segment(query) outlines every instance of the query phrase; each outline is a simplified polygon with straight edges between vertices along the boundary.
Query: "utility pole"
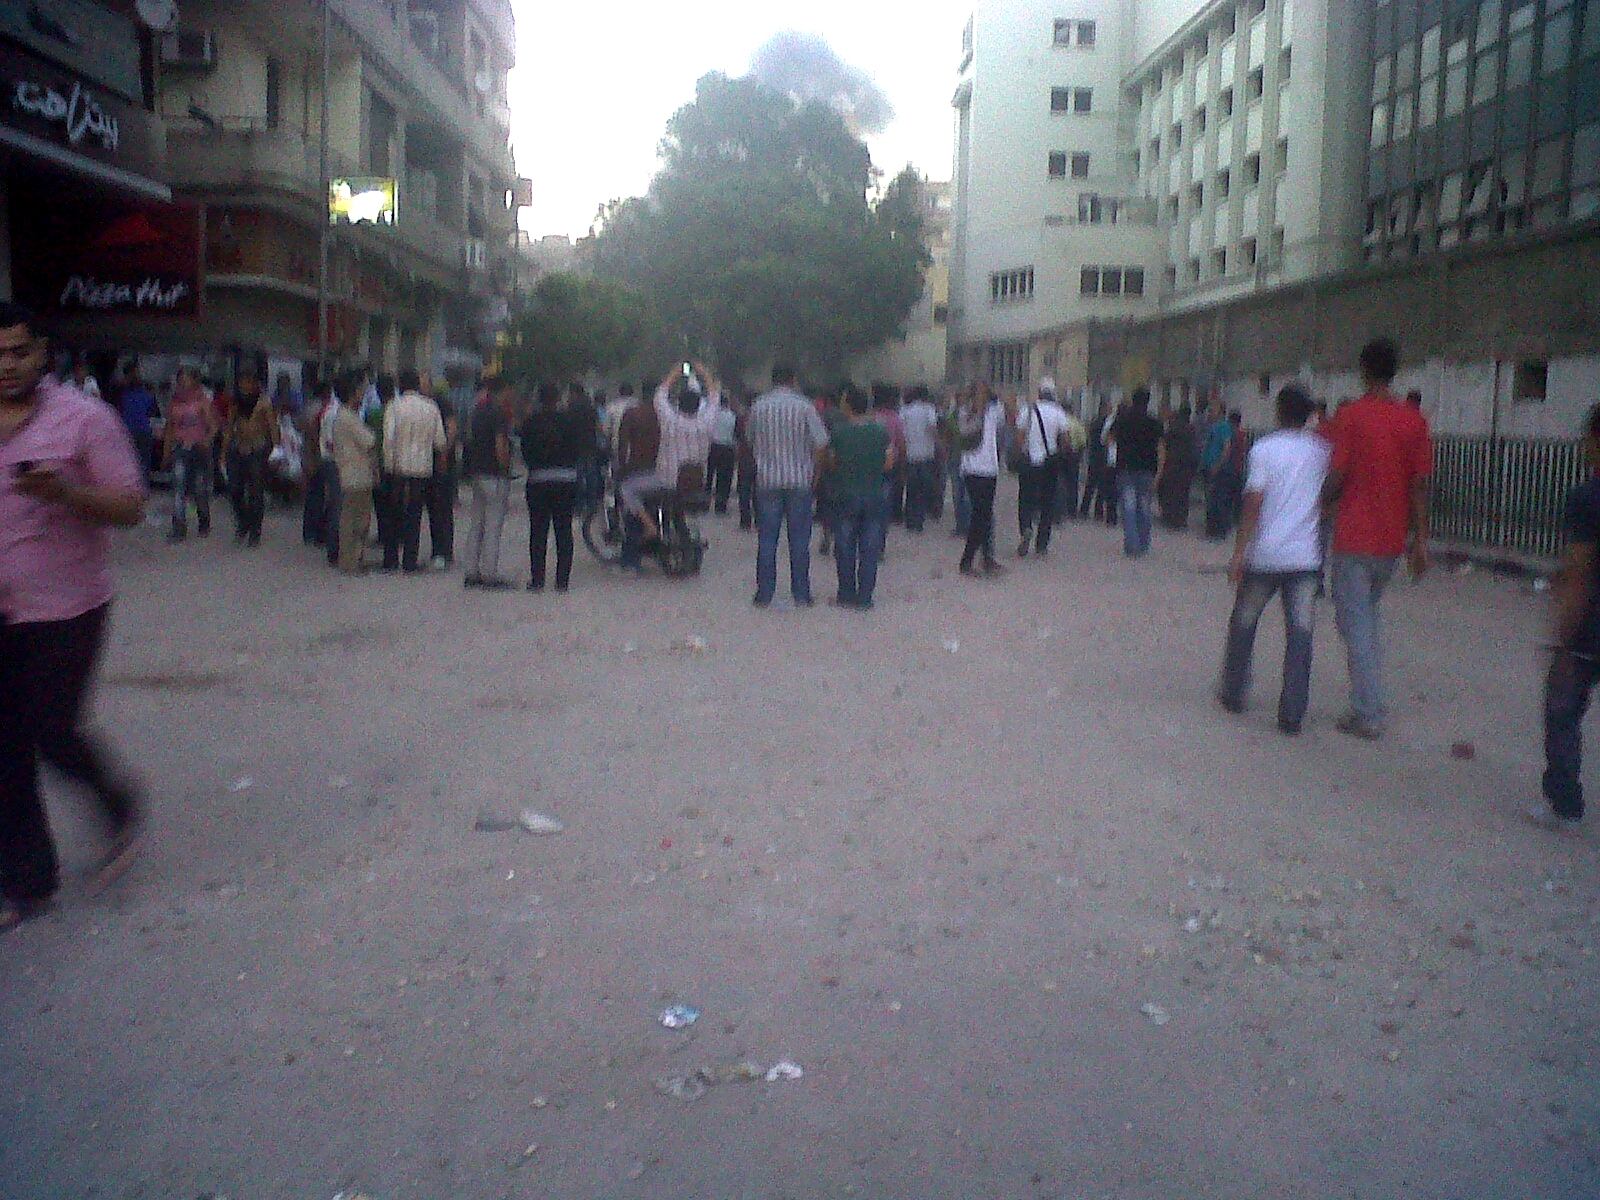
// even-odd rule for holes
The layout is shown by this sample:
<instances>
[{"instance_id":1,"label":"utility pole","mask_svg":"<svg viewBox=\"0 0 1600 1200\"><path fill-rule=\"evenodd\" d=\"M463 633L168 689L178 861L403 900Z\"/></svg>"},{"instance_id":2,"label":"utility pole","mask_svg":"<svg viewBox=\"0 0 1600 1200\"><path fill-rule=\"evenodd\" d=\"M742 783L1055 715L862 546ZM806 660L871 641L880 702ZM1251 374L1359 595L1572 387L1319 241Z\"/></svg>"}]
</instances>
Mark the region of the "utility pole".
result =
<instances>
[{"instance_id":1,"label":"utility pole","mask_svg":"<svg viewBox=\"0 0 1600 1200\"><path fill-rule=\"evenodd\" d=\"M329 200L331 184L329 166L329 89L331 69L331 0L321 0L321 69L319 161L320 189L318 200L319 258L317 316L317 356L319 385L327 373L329 308L329 270L331 235Z\"/></svg>"}]
</instances>

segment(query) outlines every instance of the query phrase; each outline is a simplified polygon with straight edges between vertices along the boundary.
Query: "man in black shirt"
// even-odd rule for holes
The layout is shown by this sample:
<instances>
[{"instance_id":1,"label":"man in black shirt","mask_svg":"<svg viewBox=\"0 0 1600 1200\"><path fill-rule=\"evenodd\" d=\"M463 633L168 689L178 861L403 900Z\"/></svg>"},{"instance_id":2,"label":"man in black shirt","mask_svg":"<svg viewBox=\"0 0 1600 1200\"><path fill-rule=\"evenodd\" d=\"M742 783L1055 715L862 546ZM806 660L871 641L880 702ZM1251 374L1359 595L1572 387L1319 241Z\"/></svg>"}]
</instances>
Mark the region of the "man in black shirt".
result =
<instances>
[{"instance_id":1,"label":"man in black shirt","mask_svg":"<svg viewBox=\"0 0 1600 1200\"><path fill-rule=\"evenodd\" d=\"M1152 525L1152 500L1155 476L1158 470L1162 432L1160 422L1148 412L1150 394L1147 388L1140 387L1133 392L1129 404L1113 421L1108 441L1115 448L1119 498L1125 556L1140 557L1149 551Z\"/></svg>"},{"instance_id":2,"label":"man in black shirt","mask_svg":"<svg viewBox=\"0 0 1600 1200\"><path fill-rule=\"evenodd\" d=\"M1600 407L1591 409L1585 429L1584 447L1593 475L1568 495L1564 519L1567 544L1555 587L1555 622L1552 664L1546 682L1544 717L1546 762L1542 788L1556 824L1575 828L1585 811L1581 777L1582 723L1594 684L1600 679L1600 547Z\"/></svg>"},{"instance_id":3,"label":"man in black shirt","mask_svg":"<svg viewBox=\"0 0 1600 1200\"><path fill-rule=\"evenodd\" d=\"M515 404L515 390L507 379L489 380L484 393L471 413L463 458L463 475L469 491L469 519L465 550L464 587L500 590L510 585L500 577L498 567L501 535L509 503L511 448L510 440Z\"/></svg>"}]
</instances>

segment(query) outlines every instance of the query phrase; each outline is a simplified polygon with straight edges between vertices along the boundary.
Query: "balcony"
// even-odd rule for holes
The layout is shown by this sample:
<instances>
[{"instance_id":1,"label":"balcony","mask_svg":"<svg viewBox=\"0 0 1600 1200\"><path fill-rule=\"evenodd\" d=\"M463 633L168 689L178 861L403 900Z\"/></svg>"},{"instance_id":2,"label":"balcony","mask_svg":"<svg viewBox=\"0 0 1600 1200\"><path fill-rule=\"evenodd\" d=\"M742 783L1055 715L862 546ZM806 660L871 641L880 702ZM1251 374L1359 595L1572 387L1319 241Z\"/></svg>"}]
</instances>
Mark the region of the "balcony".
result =
<instances>
[{"instance_id":1,"label":"balcony","mask_svg":"<svg viewBox=\"0 0 1600 1200\"><path fill-rule=\"evenodd\" d=\"M287 192L318 209L320 188L319 151L317 144L289 130L277 129L215 127L169 120L167 137L168 169L172 186L177 189L235 192Z\"/></svg>"}]
</instances>

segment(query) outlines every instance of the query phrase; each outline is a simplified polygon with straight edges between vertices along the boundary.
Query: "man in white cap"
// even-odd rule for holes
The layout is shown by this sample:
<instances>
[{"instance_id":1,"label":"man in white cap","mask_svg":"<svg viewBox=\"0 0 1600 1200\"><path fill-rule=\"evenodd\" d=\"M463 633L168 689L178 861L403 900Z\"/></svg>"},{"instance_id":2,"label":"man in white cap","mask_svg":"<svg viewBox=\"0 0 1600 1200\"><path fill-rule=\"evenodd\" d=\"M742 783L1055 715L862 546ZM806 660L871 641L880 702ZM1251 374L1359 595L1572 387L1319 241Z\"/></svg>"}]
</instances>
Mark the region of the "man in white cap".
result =
<instances>
[{"instance_id":1,"label":"man in white cap","mask_svg":"<svg viewBox=\"0 0 1600 1200\"><path fill-rule=\"evenodd\" d=\"M1031 542L1038 557L1046 557L1053 527L1054 501L1057 483L1061 472L1061 455L1067 448L1067 416L1056 399L1054 380L1047 376L1041 379L1037 400L1017 413L1014 424L1025 454L1019 477L1018 519L1021 536L1017 552L1019 557L1028 557Z\"/></svg>"}]
</instances>

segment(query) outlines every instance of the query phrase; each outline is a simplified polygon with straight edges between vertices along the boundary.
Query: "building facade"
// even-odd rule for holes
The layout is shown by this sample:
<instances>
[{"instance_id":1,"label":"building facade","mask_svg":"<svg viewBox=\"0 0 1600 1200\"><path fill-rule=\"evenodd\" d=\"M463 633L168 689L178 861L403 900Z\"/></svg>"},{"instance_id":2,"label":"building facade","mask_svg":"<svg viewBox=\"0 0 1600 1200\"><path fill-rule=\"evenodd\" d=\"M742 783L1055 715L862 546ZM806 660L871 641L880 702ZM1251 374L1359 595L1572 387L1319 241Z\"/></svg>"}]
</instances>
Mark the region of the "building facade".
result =
<instances>
[{"instance_id":1,"label":"building facade","mask_svg":"<svg viewBox=\"0 0 1600 1200\"><path fill-rule=\"evenodd\" d=\"M57 307L56 322L65 339L91 350L128 350L209 359L223 375L247 362L298 382L319 367L361 362L389 372L410 366L434 378L477 371L491 353L514 279L516 180L509 143L506 74L514 59L514 25L508 0L185 0L176 25L150 30L125 19L131 46L130 79L143 83L144 121L161 131L160 186L153 191L188 219L198 255L191 302L177 312L128 309L113 314ZM86 0L47 0L75 11L95 7Z\"/></svg>"},{"instance_id":2,"label":"building facade","mask_svg":"<svg viewBox=\"0 0 1600 1200\"><path fill-rule=\"evenodd\" d=\"M1140 382L1170 403L1221 397L1255 425L1271 423L1271 394L1292 377L1333 402L1356 389L1351 365L1361 342L1380 333L1398 338L1407 360L1401 383L1419 391L1435 426L1448 436L1553 437L1569 433L1600 388L1600 284L1592 268L1600 226L1600 8L1586 0L1130 0L1095 13L1095 46L1121 46L1119 145L1138 198L1153 207L1154 261L1138 300L1122 297L1123 313L1088 313L1071 299L1005 307L972 285L1018 256L983 232L1006 224L1020 238L1032 184L1018 173L1017 199L993 203L994 184L957 171L956 246L966 281L951 373L1007 385L1051 372L1107 401ZM1051 147L1051 131L1019 104L984 125L968 118L988 76L1039 70L1033 31L1079 20L1075 6L999 2L980 11L968 31L957 97L957 161L997 163L996 153L968 143L987 137L1009 151L1014 172ZM985 17L1012 21L1011 57L983 57ZM1099 258L1092 231L1077 228L1062 237L1072 263ZM1080 68L1068 58L1051 63L1052 87L1072 86Z\"/></svg>"}]
</instances>

